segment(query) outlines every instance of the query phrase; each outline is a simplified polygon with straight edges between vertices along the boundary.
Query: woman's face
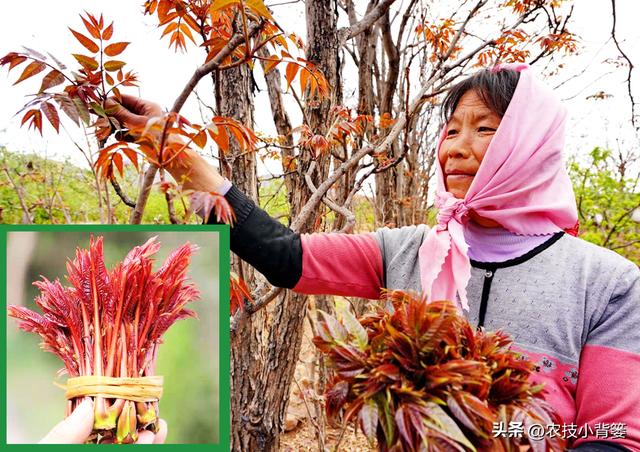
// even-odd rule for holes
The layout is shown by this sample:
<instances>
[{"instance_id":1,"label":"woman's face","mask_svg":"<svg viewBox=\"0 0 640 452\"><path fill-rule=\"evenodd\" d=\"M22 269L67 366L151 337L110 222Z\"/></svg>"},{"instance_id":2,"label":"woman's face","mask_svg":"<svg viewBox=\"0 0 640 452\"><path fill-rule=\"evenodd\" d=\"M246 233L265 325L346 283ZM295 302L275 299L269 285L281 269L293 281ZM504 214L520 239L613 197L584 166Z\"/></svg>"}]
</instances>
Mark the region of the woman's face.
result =
<instances>
[{"instance_id":1,"label":"woman's face","mask_svg":"<svg viewBox=\"0 0 640 452\"><path fill-rule=\"evenodd\" d=\"M501 117L487 107L478 94L474 91L468 91L461 98L447 125L446 136L440 147L438 156L443 172L446 190L458 198L464 198L478 170L490 143L501 121Z\"/></svg>"}]
</instances>

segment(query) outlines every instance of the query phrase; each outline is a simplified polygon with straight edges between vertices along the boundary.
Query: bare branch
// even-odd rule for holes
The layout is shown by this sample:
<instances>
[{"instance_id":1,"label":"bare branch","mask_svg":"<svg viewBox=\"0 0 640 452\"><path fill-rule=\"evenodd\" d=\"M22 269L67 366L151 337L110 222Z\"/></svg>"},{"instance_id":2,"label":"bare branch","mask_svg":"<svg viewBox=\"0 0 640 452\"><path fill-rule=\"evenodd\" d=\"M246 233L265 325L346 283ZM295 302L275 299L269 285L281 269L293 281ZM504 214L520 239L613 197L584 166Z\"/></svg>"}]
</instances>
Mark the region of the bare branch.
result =
<instances>
[{"instance_id":1,"label":"bare branch","mask_svg":"<svg viewBox=\"0 0 640 452\"><path fill-rule=\"evenodd\" d=\"M612 24L611 36L619 52L623 58L627 61L628 65L628 75L626 80L627 84L628 93L631 103L631 122L634 128L638 130L635 120L635 101L632 93L631 82L632 71L634 66L629 58L621 48L616 36L616 0L611 0L612 6L612 15L613 19Z\"/></svg>"},{"instance_id":2,"label":"bare branch","mask_svg":"<svg viewBox=\"0 0 640 452\"><path fill-rule=\"evenodd\" d=\"M469 22L475 15L487 2L487 0L479 0L477 4L472 8L462 25L460 26L451 42L451 43L446 53L442 58L443 61L446 61L452 54L466 27Z\"/></svg>"},{"instance_id":3,"label":"bare branch","mask_svg":"<svg viewBox=\"0 0 640 452\"><path fill-rule=\"evenodd\" d=\"M343 28L338 31L339 37L339 42L343 45L347 41L353 38L371 27L378 19L384 15L390 6L396 0L383 0L359 21L351 26Z\"/></svg>"},{"instance_id":4,"label":"bare branch","mask_svg":"<svg viewBox=\"0 0 640 452\"><path fill-rule=\"evenodd\" d=\"M606 247L610 241L613 235L618 229L623 220L630 215L637 209L640 208L640 201L625 211L615 220L613 225L609 231L604 241L601 246Z\"/></svg>"},{"instance_id":5,"label":"bare branch","mask_svg":"<svg viewBox=\"0 0 640 452\"><path fill-rule=\"evenodd\" d=\"M323 183L319 185L290 226L293 231L298 231L305 223L334 183L349 170L357 165L363 157L374 152L384 152L388 150L403 130L408 119L417 113L424 101L424 97L428 90L432 87L436 80L435 76L427 80L410 104L405 112L399 116L389 133L378 146L367 145L351 155L351 157L341 164ZM232 317L230 331L233 336L246 317L261 309L282 292L283 288L273 288L253 303L246 306L244 310L240 310Z\"/></svg>"},{"instance_id":6,"label":"bare branch","mask_svg":"<svg viewBox=\"0 0 640 452\"><path fill-rule=\"evenodd\" d=\"M18 186L12 178L8 169L5 165L3 168L2 168L19 199L20 204L24 214L24 218L26 218L28 224L33 224L30 213L25 201L25 197L23 187Z\"/></svg>"},{"instance_id":7,"label":"bare branch","mask_svg":"<svg viewBox=\"0 0 640 452\"><path fill-rule=\"evenodd\" d=\"M116 193L120 198L124 204L130 207L134 208L136 205L136 203L130 199L127 195L122 189L118 182L116 181L115 177L111 177L110 182L113 188Z\"/></svg>"},{"instance_id":8,"label":"bare branch","mask_svg":"<svg viewBox=\"0 0 640 452\"><path fill-rule=\"evenodd\" d=\"M636 244L640 243L640 239L638 240L634 240L630 242L620 245L614 246L616 247L612 247L609 249L613 250L625 248L633 245Z\"/></svg>"},{"instance_id":9,"label":"bare branch","mask_svg":"<svg viewBox=\"0 0 640 452\"><path fill-rule=\"evenodd\" d=\"M246 303L244 310L238 310L231 319L230 326L230 335L233 337L246 318L256 312L263 308L286 289L278 287L274 287L253 303Z\"/></svg>"},{"instance_id":10,"label":"bare branch","mask_svg":"<svg viewBox=\"0 0 640 452\"><path fill-rule=\"evenodd\" d=\"M381 144L377 146L371 145L367 145L355 152L330 175L327 178L324 182L317 187L317 191L311 196L300 212L291 226L292 230L297 231L301 226L305 224L312 212L316 209L322 198L339 178L343 176L347 171L357 165L362 158L374 152L382 153L388 151L399 135L404 129L407 119L416 114L424 101L424 96L436 81L436 77L432 76L429 80L425 82L421 89L412 101L407 110L398 117L392 128Z\"/></svg>"},{"instance_id":11,"label":"bare branch","mask_svg":"<svg viewBox=\"0 0 640 452\"><path fill-rule=\"evenodd\" d=\"M174 103L171 112L178 113L191 93L197 85L200 79L219 68L223 60L228 56L240 45L245 42L244 34L237 32L225 46L212 60L196 69L196 70L183 90ZM250 38L255 36L263 26L263 22L253 24L249 27L248 34Z\"/></svg>"},{"instance_id":12,"label":"bare branch","mask_svg":"<svg viewBox=\"0 0 640 452\"><path fill-rule=\"evenodd\" d=\"M396 43L396 48L399 48L401 44L405 29L409 19L412 15L413 9L418 0L411 0L405 11L401 20L401 24L400 25Z\"/></svg>"},{"instance_id":13,"label":"bare branch","mask_svg":"<svg viewBox=\"0 0 640 452\"><path fill-rule=\"evenodd\" d=\"M344 206L340 206L326 195L322 197L322 202L331 209L345 217L346 223L343 229L337 232L344 233L351 233L355 225L355 215ZM311 179L311 175L315 168L317 162L313 161L310 166L308 171L305 174L305 180L311 192L314 193L318 190Z\"/></svg>"}]
</instances>

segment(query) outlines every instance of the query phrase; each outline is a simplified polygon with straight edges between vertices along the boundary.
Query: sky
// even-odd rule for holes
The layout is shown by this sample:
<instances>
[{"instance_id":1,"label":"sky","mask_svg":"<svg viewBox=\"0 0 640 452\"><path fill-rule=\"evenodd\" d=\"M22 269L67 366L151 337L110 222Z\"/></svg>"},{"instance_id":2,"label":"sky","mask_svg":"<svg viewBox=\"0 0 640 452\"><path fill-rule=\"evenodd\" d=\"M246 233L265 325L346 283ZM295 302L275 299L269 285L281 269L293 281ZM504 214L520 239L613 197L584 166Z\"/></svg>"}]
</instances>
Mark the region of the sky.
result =
<instances>
[{"instance_id":1,"label":"sky","mask_svg":"<svg viewBox=\"0 0 640 452\"><path fill-rule=\"evenodd\" d=\"M0 17L0 56L25 46L52 53L73 67L72 53L82 53L83 49L72 37L67 27L82 31L79 13L86 11L96 14L103 13L106 20L115 20L114 41L132 41L122 57L139 75L141 89L128 92L157 102L165 107L169 107L194 70L202 61L203 53L194 48L184 55L168 49L168 40L159 40L160 32L152 18L143 16L143 1L119 0L66 0L62 2L32 0L17 2L5 2ZM626 69L612 70L612 66L603 62L608 58L617 57L618 53L610 39L611 21L611 2L607 0L577 0L570 29L579 37L580 54L567 58L557 76L547 80L550 84L564 100L569 110L566 150L568 154L584 154L595 146L636 148L638 141L630 124L630 108L626 90ZM37 77L12 87L20 72L14 69L9 78L4 68L0 73L0 144L14 151L33 152L55 158L70 158L72 162L82 165L86 163L73 144L71 138L83 146L87 140L70 121L66 121L66 131L62 130L59 136L46 124L43 137L20 126L21 116L14 115L26 102L26 95L38 89L41 77ZM640 102L640 32L635 21L640 12L640 3L634 0L617 0L618 17L617 32L622 48L638 66L633 79L634 95ZM287 2L283 0L266 0L281 25L305 38L303 2ZM255 101L257 129L266 133L274 133L268 101L263 91ZM197 102L193 94L181 112L196 121L202 121ZM198 88L198 92L205 102L211 103L211 81L205 76ZM600 90L613 96L601 102L586 98ZM293 124L300 124L296 108L291 108ZM258 83L263 89L265 84L258 79Z\"/></svg>"}]
</instances>

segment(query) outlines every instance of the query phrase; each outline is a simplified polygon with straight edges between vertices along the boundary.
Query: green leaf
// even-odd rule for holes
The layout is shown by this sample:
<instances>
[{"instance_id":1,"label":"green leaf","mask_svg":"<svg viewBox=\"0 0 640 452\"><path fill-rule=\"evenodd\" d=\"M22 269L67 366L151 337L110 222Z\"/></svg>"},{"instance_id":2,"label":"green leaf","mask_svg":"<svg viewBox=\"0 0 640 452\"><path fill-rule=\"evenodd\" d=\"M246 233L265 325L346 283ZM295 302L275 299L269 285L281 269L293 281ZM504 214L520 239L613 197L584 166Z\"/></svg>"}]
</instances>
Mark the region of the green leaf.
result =
<instances>
[{"instance_id":1,"label":"green leaf","mask_svg":"<svg viewBox=\"0 0 640 452\"><path fill-rule=\"evenodd\" d=\"M355 344L360 351L365 351L368 344L368 336L366 331L349 309L348 303L344 301L336 301L336 313L338 314L338 318L343 324L350 336L352 336L355 340Z\"/></svg>"},{"instance_id":2,"label":"green leaf","mask_svg":"<svg viewBox=\"0 0 640 452\"><path fill-rule=\"evenodd\" d=\"M385 394L378 394L375 398L382 414L379 418L380 425L381 425L383 430L387 447L391 447L393 445L395 438L395 426L393 417L389 403L390 395L388 389Z\"/></svg>"},{"instance_id":3,"label":"green leaf","mask_svg":"<svg viewBox=\"0 0 640 452\"><path fill-rule=\"evenodd\" d=\"M87 105L78 97L72 97L72 100L77 109L78 114L81 120L87 125L89 125L90 121L90 114Z\"/></svg>"},{"instance_id":4,"label":"green leaf","mask_svg":"<svg viewBox=\"0 0 640 452\"><path fill-rule=\"evenodd\" d=\"M81 66L87 70L91 71L95 71L99 66L98 62L93 58L85 55L77 54L72 54Z\"/></svg>"},{"instance_id":5,"label":"green leaf","mask_svg":"<svg viewBox=\"0 0 640 452\"><path fill-rule=\"evenodd\" d=\"M328 332L333 340L334 341L340 343L346 343L348 335L347 331L341 323L336 319L330 315L323 311L319 310L318 311L322 317L323 322L326 326Z\"/></svg>"},{"instance_id":6,"label":"green leaf","mask_svg":"<svg viewBox=\"0 0 640 452\"><path fill-rule=\"evenodd\" d=\"M469 441L452 418L438 405L427 401L427 408L432 415L424 420L427 426L462 444L475 452L477 450L470 441Z\"/></svg>"},{"instance_id":7,"label":"green leaf","mask_svg":"<svg viewBox=\"0 0 640 452\"><path fill-rule=\"evenodd\" d=\"M104 66L105 70L111 72L119 70L123 67L126 63L122 61L112 60L104 62Z\"/></svg>"},{"instance_id":8,"label":"green leaf","mask_svg":"<svg viewBox=\"0 0 640 452\"><path fill-rule=\"evenodd\" d=\"M109 118L102 106L95 102L91 102L90 105L91 109L98 115L105 118Z\"/></svg>"}]
</instances>

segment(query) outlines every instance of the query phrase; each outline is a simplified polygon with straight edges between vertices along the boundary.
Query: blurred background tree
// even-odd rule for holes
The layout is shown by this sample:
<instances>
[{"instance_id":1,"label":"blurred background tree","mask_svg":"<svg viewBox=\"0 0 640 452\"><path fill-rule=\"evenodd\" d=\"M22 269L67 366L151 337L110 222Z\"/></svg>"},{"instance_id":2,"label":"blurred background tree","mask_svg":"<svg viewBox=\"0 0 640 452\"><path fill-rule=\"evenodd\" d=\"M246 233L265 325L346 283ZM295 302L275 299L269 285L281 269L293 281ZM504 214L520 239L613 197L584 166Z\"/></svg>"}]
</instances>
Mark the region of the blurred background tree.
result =
<instances>
[{"instance_id":1,"label":"blurred background tree","mask_svg":"<svg viewBox=\"0 0 640 452\"><path fill-rule=\"evenodd\" d=\"M640 180L640 171L637 165L637 156L632 153L621 150L616 151L595 147L581 163L575 155L570 162L570 173L573 182L581 225L579 237L617 252L640 265L640 192L638 188Z\"/></svg>"}]
</instances>

